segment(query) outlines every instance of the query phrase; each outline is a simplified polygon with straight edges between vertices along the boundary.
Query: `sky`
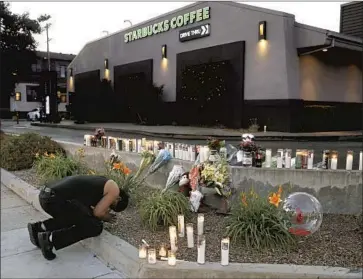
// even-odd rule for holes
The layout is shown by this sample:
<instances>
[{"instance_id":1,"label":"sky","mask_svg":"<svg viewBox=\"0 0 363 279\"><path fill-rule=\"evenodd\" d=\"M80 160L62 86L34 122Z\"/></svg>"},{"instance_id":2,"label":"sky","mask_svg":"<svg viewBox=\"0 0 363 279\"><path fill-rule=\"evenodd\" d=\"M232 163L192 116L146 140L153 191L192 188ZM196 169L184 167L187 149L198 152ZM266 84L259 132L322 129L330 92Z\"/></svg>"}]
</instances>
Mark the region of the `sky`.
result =
<instances>
[{"instance_id":1,"label":"sky","mask_svg":"<svg viewBox=\"0 0 363 279\"><path fill-rule=\"evenodd\" d=\"M129 23L123 21L128 20L135 24L163 14L190 4L194 2L11 2L10 8L12 12L19 14L29 12L31 18L36 18L42 14L48 14L52 17L50 21L52 25L49 31L49 36L51 40L49 44L50 51L55 52L78 54L86 43L101 37L105 35L105 31L112 33L128 27ZM326 29L339 32L340 5L346 2L242 2L247 4L290 13L295 15L296 21L302 23ZM38 50L46 50L46 35L43 33L35 36L38 43Z\"/></svg>"}]
</instances>

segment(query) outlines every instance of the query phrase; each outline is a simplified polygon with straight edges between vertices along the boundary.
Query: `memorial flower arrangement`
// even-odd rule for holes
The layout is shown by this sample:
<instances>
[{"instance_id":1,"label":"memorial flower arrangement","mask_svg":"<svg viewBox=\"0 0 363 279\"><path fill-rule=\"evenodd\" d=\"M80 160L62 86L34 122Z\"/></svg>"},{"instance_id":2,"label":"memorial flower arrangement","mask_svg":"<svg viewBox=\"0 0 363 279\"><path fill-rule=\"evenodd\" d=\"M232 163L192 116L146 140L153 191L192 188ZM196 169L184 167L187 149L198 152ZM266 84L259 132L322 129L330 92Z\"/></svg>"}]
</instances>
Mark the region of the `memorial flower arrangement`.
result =
<instances>
[{"instance_id":1,"label":"memorial flower arrangement","mask_svg":"<svg viewBox=\"0 0 363 279\"><path fill-rule=\"evenodd\" d=\"M288 249L292 247L296 244L296 237L289 232L289 230L291 223L291 217L281 206L283 198L283 190L281 185L276 192L271 193L267 196L261 196L252 190L248 193L243 192L240 199L231 210L231 214L227 220L227 234L233 242L242 243L247 246L257 249L271 249L279 247L279 248Z\"/></svg>"},{"instance_id":2,"label":"memorial flower arrangement","mask_svg":"<svg viewBox=\"0 0 363 279\"><path fill-rule=\"evenodd\" d=\"M207 140L207 145L210 150L214 150L219 151L222 146L222 141L219 140L215 138L211 137L210 136Z\"/></svg>"}]
</instances>

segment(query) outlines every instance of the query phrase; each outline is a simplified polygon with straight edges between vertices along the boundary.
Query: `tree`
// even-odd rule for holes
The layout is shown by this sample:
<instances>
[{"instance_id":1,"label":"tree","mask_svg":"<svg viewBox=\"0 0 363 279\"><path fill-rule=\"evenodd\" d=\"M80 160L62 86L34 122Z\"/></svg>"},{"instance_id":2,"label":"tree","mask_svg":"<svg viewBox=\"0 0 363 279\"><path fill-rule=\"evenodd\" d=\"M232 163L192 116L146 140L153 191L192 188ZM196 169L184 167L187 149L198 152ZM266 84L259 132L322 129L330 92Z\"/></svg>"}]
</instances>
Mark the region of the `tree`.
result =
<instances>
[{"instance_id":1,"label":"tree","mask_svg":"<svg viewBox=\"0 0 363 279\"><path fill-rule=\"evenodd\" d=\"M31 65L36 62L36 50L37 44L34 38L34 34L39 34L42 32L41 23L45 21L49 20L50 16L46 15L42 15L37 19L31 19L28 12L20 15L12 13L9 8L9 4L2 1L0 3L0 65L1 69L0 84L0 107L5 111L9 110L10 106L10 97L14 90L16 83L20 81L23 76L25 76L31 72Z\"/></svg>"}]
</instances>

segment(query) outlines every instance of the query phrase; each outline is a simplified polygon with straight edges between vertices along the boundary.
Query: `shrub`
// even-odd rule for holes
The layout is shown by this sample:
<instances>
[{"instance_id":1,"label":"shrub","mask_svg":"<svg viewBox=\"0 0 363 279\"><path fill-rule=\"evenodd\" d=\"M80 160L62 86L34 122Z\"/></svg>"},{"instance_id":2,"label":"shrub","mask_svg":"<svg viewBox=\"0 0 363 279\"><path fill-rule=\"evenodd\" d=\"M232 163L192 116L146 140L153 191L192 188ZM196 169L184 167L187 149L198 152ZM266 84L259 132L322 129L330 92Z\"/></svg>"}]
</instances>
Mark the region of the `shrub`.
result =
<instances>
[{"instance_id":1,"label":"shrub","mask_svg":"<svg viewBox=\"0 0 363 279\"><path fill-rule=\"evenodd\" d=\"M49 137L39 135L35 133L26 133L19 136L7 136L6 140L2 141L1 146L1 154L0 163L1 167L11 171L26 169L31 168L36 158L34 154L44 154L45 152L52 153L56 153L65 154L64 150L58 143L54 141Z\"/></svg>"},{"instance_id":2,"label":"shrub","mask_svg":"<svg viewBox=\"0 0 363 279\"><path fill-rule=\"evenodd\" d=\"M37 159L34 164L34 167L39 180L43 183L47 183L52 181L61 179L65 177L80 174L84 174L88 173L87 167L79 160L75 158L67 157L62 154L50 154L46 153L42 156L36 155Z\"/></svg>"},{"instance_id":3,"label":"shrub","mask_svg":"<svg viewBox=\"0 0 363 279\"><path fill-rule=\"evenodd\" d=\"M243 193L240 201L231 209L231 214L227 220L227 234L233 242L244 242L247 247L258 249L280 248L284 249L288 249L296 244L296 238L288 231L290 226L290 216L280 207L282 188L280 187L278 193L272 193L268 198L259 196L252 190L249 194Z\"/></svg>"},{"instance_id":4,"label":"shrub","mask_svg":"<svg viewBox=\"0 0 363 279\"><path fill-rule=\"evenodd\" d=\"M141 201L139 205L139 210L142 222L146 226L153 231L157 230L160 227L166 227L177 224L177 218L178 214L182 214L188 218L190 213L190 207L189 200L182 194L169 191L161 192L163 191L157 191L148 198Z\"/></svg>"}]
</instances>

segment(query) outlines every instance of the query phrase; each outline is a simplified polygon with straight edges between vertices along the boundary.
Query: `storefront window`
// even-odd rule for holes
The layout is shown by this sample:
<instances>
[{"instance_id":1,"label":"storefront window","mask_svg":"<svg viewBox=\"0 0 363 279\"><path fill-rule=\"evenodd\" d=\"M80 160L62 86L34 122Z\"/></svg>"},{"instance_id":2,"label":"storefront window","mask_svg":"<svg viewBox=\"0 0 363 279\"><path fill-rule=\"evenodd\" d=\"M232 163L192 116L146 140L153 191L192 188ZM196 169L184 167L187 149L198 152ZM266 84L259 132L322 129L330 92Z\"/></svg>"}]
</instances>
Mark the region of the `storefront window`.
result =
<instances>
[{"instance_id":1,"label":"storefront window","mask_svg":"<svg viewBox=\"0 0 363 279\"><path fill-rule=\"evenodd\" d=\"M61 78L65 78L66 76L65 72L66 74L66 67L65 66L61 66L60 69L60 76Z\"/></svg>"},{"instance_id":2,"label":"storefront window","mask_svg":"<svg viewBox=\"0 0 363 279\"><path fill-rule=\"evenodd\" d=\"M40 99L38 95L39 86L35 85L31 85L33 86L26 86L26 101L29 102L40 102Z\"/></svg>"}]
</instances>

